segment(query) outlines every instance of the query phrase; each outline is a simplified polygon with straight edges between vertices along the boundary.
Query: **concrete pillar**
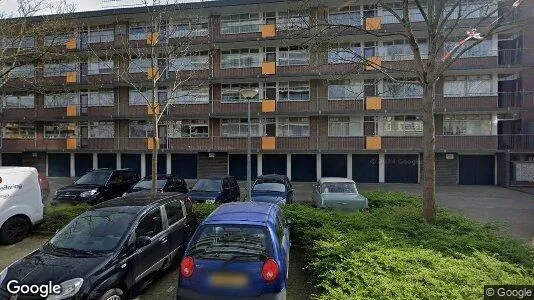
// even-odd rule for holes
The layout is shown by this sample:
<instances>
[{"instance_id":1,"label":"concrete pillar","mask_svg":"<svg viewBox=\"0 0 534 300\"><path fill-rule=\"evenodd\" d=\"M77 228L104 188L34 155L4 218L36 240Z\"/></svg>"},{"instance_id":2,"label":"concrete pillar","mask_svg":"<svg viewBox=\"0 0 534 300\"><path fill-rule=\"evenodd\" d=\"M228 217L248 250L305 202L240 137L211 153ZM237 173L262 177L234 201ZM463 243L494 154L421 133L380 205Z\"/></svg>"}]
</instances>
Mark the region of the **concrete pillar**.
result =
<instances>
[{"instance_id":1,"label":"concrete pillar","mask_svg":"<svg viewBox=\"0 0 534 300\"><path fill-rule=\"evenodd\" d=\"M353 175L352 177L353 172L352 167L352 154L348 153L350 154L347 154L347 178L352 179L353 179Z\"/></svg>"},{"instance_id":2,"label":"concrete pillar","mask_svg":"<svg viewBox=\"0 0 534 300\"><path fill-rule=\"evenodd\" d=\"M259 154L258 152L257 157L257 176L261 176L262 174L262 154Z\"/></svg>"},{"instance_id":3,"label":"concrete pillar","mask_svg":"<svg viewBox=\"0 0 534 300\"><path fill-rule=\"evenodd\" d=\"M70 153L70 177L75 177L76 173L75 175L75 155L74 153Z\"/></svg>"},{"instance_id":4,"label":"concrete pillar","mask_svg":"<svg viewBox=\"0 0 534 300\"><path fill-rule=\"evenodd\" d=\"M116 155L116 167L117 169L121 169L122 167L121 159L121 155L122 154L118 153Z\"/></svg>"},{"instance_id":5,"label":"concrete pillar","mask_svg":"<svg viewBox=\"0 0 534 300\"><path fill-rule=\"evenodd\" d=\"M322 175L322 163L321 154L319 153L317 154L316 155L316 176L318 180L321 179Z\"/></svg>"},{"instance_id":6,"label":"concrete pillar","mask_svg":"<svg viewBox=\"0 0 534 300\"><path fill-rule=\"evenodd\" d=\"M385 181L385 154L381 153L379 155L379 181L380 183L384 183Z\"/></svg>"},{"instance_id":7,"label":"concrete pillar","mask_svg":"<svg viewBox=\"0 0 534 300\"><path fill-rule=\"evenodd\" d=\"M494 185L498 185L498 158L496 154L494 156Z\"/></svg>"},{"instance_id":8,"label":"concrete pillar","mask_svg":"<svg viewBox=\"0 0 534 300\"><path fill-rule=\"evenodd\" d=\"M93 153L92 160L93 169L96 169L94 170L98 169L98 158L97 153Z\"/></svg>"},{"instance_id":9,"label":"concrete pillar","mask_svg":"<svg viewBox=\"0 0 534 300\"><path fill-rule=\"evenodd\" d=\"M146 155L145 153L141 153L141 172L140 176L142 177L146 177Z\"/></svg>"},{"instance_id":10,"label":"concrete pillar","mask_svg":"<svg viewBox=\"0 0 534 300\"><path fill-rule=\"evenodd\" d=\"M167 175L171 175L172 173L172 166L171 153L167 153L166 156L166 173Z\"/></svg>"},{"instance_id":11,"label":"concrete pillar","mask_svg":"<svg viewBox=\"0 0 534 300\"><path fill-rule=\"evenodd\" d=\"M290 181L291 179L292 172L291 169L291 154L287 154L286 161L287 177L288 177Z\"/></svg>"},{"instance_id":12,"label":"concrete pillar","mask_svg":"<svg viewBox=\"0 0 534 300\"><path fill-rule=\"evenodd\" d=\"M418 183L421 183L421 154L418 154L418 162L417 166L418 174Z\"/></svg>"},{"instance_id":13,"label":"concrete pillar","mask_svg":"<svg viewBox=\"0 0 534 300\"><path fill-rule=\"evenodd\" d=\"M497 135L498 133L498 115L496 114L492 114L492 124L491 135Z\"/></svg>"},{"instance_id":14,"label":"concrete pillar","mask_svg":"<svg viewBox=\"0 0 534 300\"><path fill-rule=\"evenodd\" d=\"M0 153L0 166L2 166L2 153Z\"/></svg>"},{"instance_id":15,"label":"concrete pillar","mask_svg":"<svg viewBox=\"0 0 534 300\"><path fill-rule=\"evenodd\" d=\"M45 170L47 178L49 175L49 169L48 162L49 164L48 158L48 154L45 154L45 169L47 170Z\"/></svg>"}]
</instances>

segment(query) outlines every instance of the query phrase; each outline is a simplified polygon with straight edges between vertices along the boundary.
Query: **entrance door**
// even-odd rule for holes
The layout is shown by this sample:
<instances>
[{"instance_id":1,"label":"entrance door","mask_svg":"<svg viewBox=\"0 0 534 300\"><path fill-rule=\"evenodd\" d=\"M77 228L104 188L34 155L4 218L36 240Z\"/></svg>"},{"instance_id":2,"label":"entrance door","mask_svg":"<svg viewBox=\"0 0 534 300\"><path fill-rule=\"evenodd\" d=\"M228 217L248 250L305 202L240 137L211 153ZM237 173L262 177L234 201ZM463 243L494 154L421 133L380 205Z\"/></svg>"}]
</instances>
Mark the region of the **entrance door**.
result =
<instances>
[{"instance_id":1,"label":"entrance door","mask_svg":"<svg viewBox=\"0 0 534 300\"><path fill-rule=\"evenodd\" d=\"M80 129L80 147L83 148L87 148L88 146L88 126L81 126Z\"/></svg>"},{"instance_id":2,"label":"entrance door","mask_svg":"<svg viewBox=\"0 0 534 300\"><path fill-rule=\"evenodd\" d=\"M388 183L418 183L418 171L419 167L418 158L418 154L400 154L398 155L385 155L385 181Z\"/></svg>"},{"instance_id":3,"label":"entrance door","mask_svg":"<svg viewBox=\"0 0 534 300\"><path fill-rule=\"evenodd\" d=\"M459 155L459 184L464 185L494 185L495 167L495 160L493 155Z\"/></svg>"},{"instance_id":4,"label":"entrance door","mask_svg":"<svg viewBox=\"0 0 534 300\"><path fill-rule=\"evenodd\" d=\"M89 115L88 114L88 94L86 93L80 95L80 115L85 116Z\"/></svg>"}]
</instances>

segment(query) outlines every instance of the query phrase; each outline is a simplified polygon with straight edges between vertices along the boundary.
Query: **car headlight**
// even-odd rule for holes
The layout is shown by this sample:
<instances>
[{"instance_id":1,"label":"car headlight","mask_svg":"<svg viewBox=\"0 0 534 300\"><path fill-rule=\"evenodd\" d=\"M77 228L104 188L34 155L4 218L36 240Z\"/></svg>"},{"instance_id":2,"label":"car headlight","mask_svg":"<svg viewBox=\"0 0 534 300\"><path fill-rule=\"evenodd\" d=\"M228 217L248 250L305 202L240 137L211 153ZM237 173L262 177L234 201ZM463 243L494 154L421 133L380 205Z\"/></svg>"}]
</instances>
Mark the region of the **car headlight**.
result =
<instances>
[{"instance_id":1,"label":"car headlight","mask_svg":"<svg viewBox=\"0 0 534 300\"><path fill-rule=\"evenodd\" d=\"M54 197L57 197L59 193L59 192L57 189L54 193Z\"/></svg>"},{"instance_id":2,"label":"car headlight","mask_svg":"<svg viewBox=\"0 0 534 300\"><path fill-rule=\"evenodd\" d=\"M214 204L216 200L215 198L210 198L212 199L207 199L205 203L210 204Z\"/></svg>"},{"instance_id":3,"label":"car headlight","mask_svg":"<svg viewBox=\"0 0 534 300\"><path fill-rule=\"evenodd\" d=\"M61 288L61 293L57 295L52 295L48 296L47 300L59 300L66 299L72 297L78 293L81 288L83 283L83 279L81 278L78 278L74 279L68 280L60 284Z\"/></svg>"},{"instance_id":4,"label":"car headlight","mask_svg":"<svg viewBox=\"0 0 534 300\"><path fill-rule=\"evenodd\" d=\"M5 278L7 274L8 268L6 268L1 271L3 272L0 272L0 286L1 286L3 281Z\"/></svg>"},{"instance_id":5,"label":"car headlight","mask_svg":"<svg viewBox=\"0 0 534 300\"><path fill-rule=\"evenodd\" d=\"M97 189L91 189L93 190L86 191L81 193L80 196L80 197L84 198L86 197L90 197L96 194L97 193Z\"/></svg>"},{"instance_id":6,"label":"car headlight","mask_svg":"<svg viewBox=\"0 0 534 300\"><path fill-rule=\"evenodd\" d=\"M280 204L286 204L287 200L286 198L283 198L280 200Z\"/></svg>"}]
</instances>

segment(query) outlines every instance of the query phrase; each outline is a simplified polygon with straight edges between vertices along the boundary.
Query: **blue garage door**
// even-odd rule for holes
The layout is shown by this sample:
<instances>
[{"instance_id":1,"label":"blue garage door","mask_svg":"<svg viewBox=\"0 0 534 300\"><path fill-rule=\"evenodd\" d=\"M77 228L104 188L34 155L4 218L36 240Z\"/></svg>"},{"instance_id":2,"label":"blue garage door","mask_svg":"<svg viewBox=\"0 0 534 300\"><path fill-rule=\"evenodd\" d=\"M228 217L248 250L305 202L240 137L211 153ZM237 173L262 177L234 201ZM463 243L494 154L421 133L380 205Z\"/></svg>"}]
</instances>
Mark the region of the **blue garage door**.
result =
<instances>
[{"instance_id":1,"label":"blue garage door","mask_svg":"<svg viewBox=\"0 0 534 300\"><path fill-rule=\"evenodd\" d=\"M321 167L322 169L322 177L338 177L347 178L347 155L343 154L324 154L321 159L322 161Z\"/></svg>"},{"instance_id":2,"label":"blue garage door","mask_svg":"<svg viewBox=\"0 0 534 300\"><path fill-rule=\"evenodd\" d=\"M298 182L314 182L317 180L316 171L316 154L292 154L291 157L291 180Z\"/></svg>"},{"instance_id":3,"label":"blue garage door","mask_svg":"<svg viewBox=\"0 0 534 300\"><path fill-rule=\"evenodd\" d=\"M166 154L158 154L157 159L158 157L157 166L157 173L160 174L166 174ZM146 169L146 175L150 177L152 170L152 154L147 154L146 157L145 165Z\"/></svg>"},{"instance_id":4,"label":"blue garage door","mask_svg":"<svg viewBox=\"0 0 534 300\"><path fill-rule=\"evenodd\" d=\"M75 156L75 175L76 177L80 177L82 176L93 169L93 155L90 153L76 153Z\"/></svg>"},{"instance_id":5,"label":"blue garage door","mask_svg":"<svg viewBox=\"0 0 534 300\"><path fill-rule=\"evenodd\" d=\"M122 154L121 157L121 167L123 168L127 168L131 169L135 171L140 175L141 173L141 155L139 154Z\"/></svg>"},{"instance_id":6,"label":"blue garage door","mask_svg":"<svg viewBox=\"0 0 534 300\"><path fill-rule=\"evenodd\" d=\"M70 154L66 153L62 153L60 154L48 154L48 177L70 177Z\"/></svg>"},{"instance_id":7,"label":"blue garage door","mask_svg":"<svg viewBox=\"0 0 534 300\"><path fill-rule=\"evenodd\" d=\"M234 177L238 180L247 180L247 154L229 154L229 175ZM251 158L251 176L253 180L257 178L257 155L252 153Z\"/></svg>"},{"instance_id":8,"label":"blue garage door","mask_svg":"<svg viewBox=\"0 0 534 300\"><path fill-rule=\"evenodd\" d=\"M266 175L268 174L272 174L287 175L287 155L283 154L263 154L262 157L262 174Z\"/></svg>"},{"instance_id":9,"label":"blue garage door","mask_svg":"<svg viewBox=\"0 0 534 300\"><path fill-rule=\"evenodd\" d=\"M388 183L418 183L418 155L406 154L401 155L385 155L385 181Z\"/></svg>"},{"instance_id":10,"label":"blue garage door","mask_svg":"<svg viewBox=\"0 0 534 300\"><path fill-rule=\"evenodd\" d=\"M22 154L20 153L2 153L2 166L22 166L23 164Z\"/></svg>"},{"instance_id":11,"label":"blue garage door","mask_svg":"<svg viewBox=\"0 0 534 300\"><path fill-rule=\"evenodd\" d=\"M358 183L379 183L379 154L373 155L360 154L356 154L352 156L352 176L354 181Z\"/></svg>"},{"instance_id":12,"label":"blue garage door","mask_svg":"<svg viewBox=\"0 0 534 300\"><path fill-rule=\"evenodd\" d=\"M495 161L494 156L490 155L459 155L459 184L464 185L494 185L495 167Z\"/></svg>"},{"instance_id":13,"label":"blue garage door","mask_svg":"<svg viewBox=\"0 0 534 300\"><path fill-rule=\"evenodd\" d=\"M117 166L116 155L115 153L103 153L97 155L98 163L98 168L116 169Z\"/></svg>"},{"instance_id":14,"label":"blue garage door","mask_svg":"<svg viewBox=\"0 0 534 300\"><path fill-rule=\"evenodd\" d=\"M197 179L197 154L172 154L171 159L171 166L172 174L180 178L189 179Z\"/></svg>"}]
</instances>

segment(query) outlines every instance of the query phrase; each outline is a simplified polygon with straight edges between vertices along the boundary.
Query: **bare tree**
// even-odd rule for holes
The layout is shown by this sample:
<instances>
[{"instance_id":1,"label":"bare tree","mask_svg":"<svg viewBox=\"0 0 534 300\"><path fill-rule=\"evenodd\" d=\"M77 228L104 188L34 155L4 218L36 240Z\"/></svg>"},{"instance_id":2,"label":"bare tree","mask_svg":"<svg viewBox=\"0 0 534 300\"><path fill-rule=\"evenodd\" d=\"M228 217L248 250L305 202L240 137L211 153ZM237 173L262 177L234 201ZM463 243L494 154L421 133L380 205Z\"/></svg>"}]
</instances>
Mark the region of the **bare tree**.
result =
<instances>
[{"instance_id":1,"label":"bare tree","mask_svg":"<svg viewBox=\"0 0 534 300\"><path fill-rule=\"evenodd\" d=\"M389 1L377 0L373 5L364 6L363 18L360 13L360 5L358 1L345 1L343 5L335 8L341 12L350 10L350 6L358 7L353 15L346 14L340 19L328 20L327 14L318 13L309 21L307 30L295 34L292 39L299 39L301 43L310 45L311 51L323 52L344 35L343 41L360 42L349 35L357 33L362 40L391 37L405 40L410 49L410 60L394 68L385 66L360 51L349 46L339 50L344 54L338 59L353 63L359 63L359 67L344 69L343 74L337 74L338 77L349 76L359 73L365 69L372 69L379 72L384 79L394 83L419 86L422 90L423 124L423 186L424 216L427 223L434 223L436 216L435 191L435 117L436 85L453 63L465 53L488 38L495 34L518 31L531 24L532 20L516 18L518 11L523 4L523 0L511 1L476 0L452 0L448 1L434 0L415 0ZM384 15L389 16L389 23L398 23L397 27L390 27L387 31L383 30L381 22Z\"/></svg>"}]
</instances>

